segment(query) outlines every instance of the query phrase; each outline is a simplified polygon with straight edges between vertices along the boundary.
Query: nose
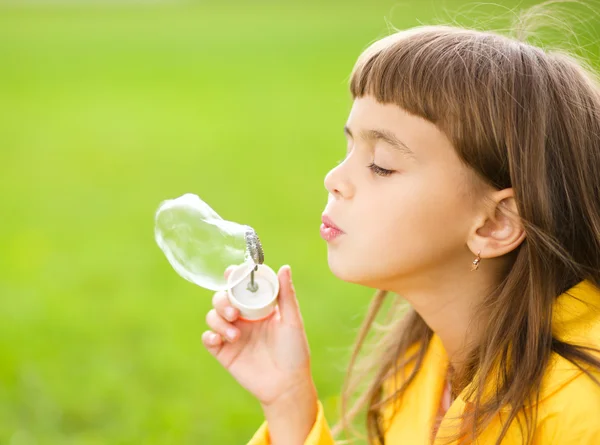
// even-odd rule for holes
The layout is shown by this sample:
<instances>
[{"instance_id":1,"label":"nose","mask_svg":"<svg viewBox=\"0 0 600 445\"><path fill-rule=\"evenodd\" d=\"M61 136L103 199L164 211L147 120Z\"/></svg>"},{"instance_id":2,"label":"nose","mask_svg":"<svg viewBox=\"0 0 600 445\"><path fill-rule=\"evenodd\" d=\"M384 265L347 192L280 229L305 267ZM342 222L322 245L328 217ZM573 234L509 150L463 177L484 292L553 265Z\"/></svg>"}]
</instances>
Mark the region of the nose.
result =
<instances>
[{"instance_id":1,"label":"nose","mask_svg":"<svg viewBox=\"0 0 600 445\"><path fill-rule=\"evenodd\" d=\"M325 177L324 184L329 193L336 198L341 198L348 199L354 194L354 186L349 180L344 164L346 164L348 158L346 160L328 172Z\"/></svg>"}]
</instances>

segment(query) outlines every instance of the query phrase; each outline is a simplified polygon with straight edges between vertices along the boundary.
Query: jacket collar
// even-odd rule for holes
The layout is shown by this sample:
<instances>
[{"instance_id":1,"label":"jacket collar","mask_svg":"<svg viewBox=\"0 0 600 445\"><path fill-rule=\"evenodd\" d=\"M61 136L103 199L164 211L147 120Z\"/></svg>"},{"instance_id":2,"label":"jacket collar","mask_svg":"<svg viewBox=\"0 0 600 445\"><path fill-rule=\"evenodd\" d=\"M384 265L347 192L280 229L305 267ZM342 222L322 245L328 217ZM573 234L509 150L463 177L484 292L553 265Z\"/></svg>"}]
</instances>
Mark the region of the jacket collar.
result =
<instances>
[{"instance_id":1,"label":"jacket collar","mask_svg":"<svg viewBox=\"0 0 600 445\"><path fill-rule=\"evenodd\" d=\"M600 349L600 290L587 280L583 280L556 298L553 309L553 332L555 337L565 342ZM540 393L539 401L550 396L583 372L575 365L557 354L552 354L548 367L543 378ZM434 333L428 353L437 357L437 362L444 365L443 373L445 377L448 362L448 358L440 338ZM462 391L457 400L459 406L467 403L466 396L473 388L471 383ZM492 392L496 386L496 376L489 376L486 385Z\"/></svg>"}]
</instances>

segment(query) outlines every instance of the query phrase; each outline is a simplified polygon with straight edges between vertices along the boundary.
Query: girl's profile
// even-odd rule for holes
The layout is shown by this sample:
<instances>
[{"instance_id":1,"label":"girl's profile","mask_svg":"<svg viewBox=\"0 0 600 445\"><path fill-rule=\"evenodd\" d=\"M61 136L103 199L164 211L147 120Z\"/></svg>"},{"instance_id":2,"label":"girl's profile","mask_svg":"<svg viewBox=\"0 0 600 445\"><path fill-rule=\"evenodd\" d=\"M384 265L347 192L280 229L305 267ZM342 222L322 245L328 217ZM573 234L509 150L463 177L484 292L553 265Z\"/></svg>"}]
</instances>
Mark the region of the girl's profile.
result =
<instances>
[{"instance_id":1,"label":"girl's profile","mask_svg":"<svg viewBox=\"0 0 600 445\"><path fill-rule=\"evenodd\" d=\"M336 278L377 289L357 339L342 397L342 416L338 425L328 425L311 375L309 350L289 266L279 269L279 305L275 315L256 323L239 320L224 291L216 293L207 320L210 330L202 336L205 346L242 386L260 401L266 420L248 444L253 445L332 445L353 437L352 419L366 412L367 443L384 445L416 444L600 444L600 160L600 84L595 73L576 58L494 33L447 26L424 26L396 32L371 44L359 57L350 75L351 107L344 130L347 146L346 157L325 176L328 198L320 231L328 247L328 264ZM359 373L355 371L362 345L382 307L388 309L386 330Z\"/></svg>"}]
</instances>

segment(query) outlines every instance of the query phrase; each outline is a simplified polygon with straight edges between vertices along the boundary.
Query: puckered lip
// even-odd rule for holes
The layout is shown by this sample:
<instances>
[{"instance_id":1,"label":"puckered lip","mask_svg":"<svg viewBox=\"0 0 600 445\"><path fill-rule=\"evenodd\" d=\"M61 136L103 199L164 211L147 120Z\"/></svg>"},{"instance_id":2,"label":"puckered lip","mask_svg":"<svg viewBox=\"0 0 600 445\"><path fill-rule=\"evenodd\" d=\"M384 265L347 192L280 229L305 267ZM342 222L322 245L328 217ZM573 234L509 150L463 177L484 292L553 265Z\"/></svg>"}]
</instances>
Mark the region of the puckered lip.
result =
<instances>
[{"instance_id":1,"label":"puckered lip","mask_svg":"<svg viewBox=\"0 0 600 445\"><path fill-rule=\"evenodd\" d=\"M341 232L344 233L342 229L337 226L334 222L328 215L324 214L322 216L322 223L326 226Z\"/></svg>"}]
</instances>

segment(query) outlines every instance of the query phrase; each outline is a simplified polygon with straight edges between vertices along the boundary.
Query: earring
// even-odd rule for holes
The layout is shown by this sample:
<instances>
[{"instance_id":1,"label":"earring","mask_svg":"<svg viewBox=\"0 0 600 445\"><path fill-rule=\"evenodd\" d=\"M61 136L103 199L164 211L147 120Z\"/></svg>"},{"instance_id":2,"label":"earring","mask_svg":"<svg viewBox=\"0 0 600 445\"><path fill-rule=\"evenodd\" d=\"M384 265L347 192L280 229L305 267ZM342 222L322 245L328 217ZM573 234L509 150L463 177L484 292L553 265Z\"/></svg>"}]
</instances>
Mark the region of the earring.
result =
<instances>
[{"instance_id":1,"label":"earring","mask_svg":"<svg viewBox=\"0 0 600 445\"><path fill-rule=\"evenodd\" d=\"M481 251L479 251L476 258L473 260L472 265L471 271L475 271L478 270L481 259L480 255Z\"/></svg>"}]
</instances>

